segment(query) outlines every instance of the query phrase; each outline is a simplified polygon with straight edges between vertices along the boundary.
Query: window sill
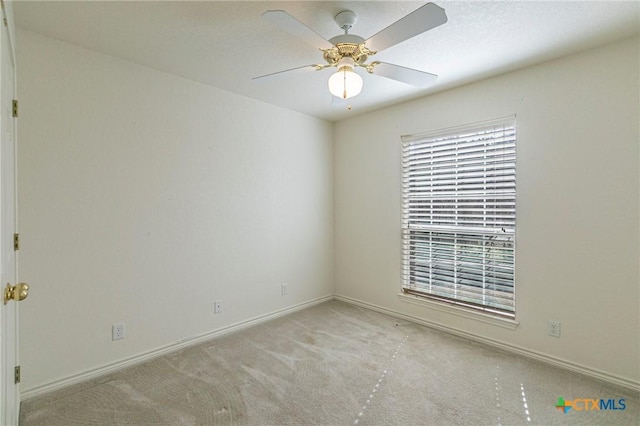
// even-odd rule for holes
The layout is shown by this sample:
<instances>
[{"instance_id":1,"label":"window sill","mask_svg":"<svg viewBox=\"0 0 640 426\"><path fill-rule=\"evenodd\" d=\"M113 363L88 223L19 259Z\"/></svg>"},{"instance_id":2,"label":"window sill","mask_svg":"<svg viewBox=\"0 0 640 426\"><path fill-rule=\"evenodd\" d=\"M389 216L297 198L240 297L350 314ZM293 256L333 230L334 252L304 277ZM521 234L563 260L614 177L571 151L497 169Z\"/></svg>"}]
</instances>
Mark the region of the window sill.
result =
<instances>
[{"instance_id":1,"label":"window sill","mask_svg":"<svg viewBox=\"0 0 640 426\"><path fill-rule=\"evenodd\" d=\"M401 301L428 308L444 312L474 320L501 327L511 329L515 329L519 326L519 321L482 312L478 312L441 302L430 300L419 296L403 294L402 293L397 295Z\"/></svg>"}]
</instances>

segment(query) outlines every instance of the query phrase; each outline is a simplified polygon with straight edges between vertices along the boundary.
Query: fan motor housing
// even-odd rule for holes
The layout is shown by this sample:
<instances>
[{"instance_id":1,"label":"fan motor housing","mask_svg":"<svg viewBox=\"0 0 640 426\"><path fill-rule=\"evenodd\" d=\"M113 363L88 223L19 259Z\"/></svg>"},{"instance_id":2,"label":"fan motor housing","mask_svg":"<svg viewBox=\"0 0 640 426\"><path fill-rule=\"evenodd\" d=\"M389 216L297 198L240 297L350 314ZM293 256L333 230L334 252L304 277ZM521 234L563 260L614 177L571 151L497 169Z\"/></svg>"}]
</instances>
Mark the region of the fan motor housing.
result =
<instances>
[{"instance_id":1,"label":"fan motor housing","mask_svg":"<svg viewBox=\"0 0 640 426\"><path fill-rule=\"evenodd\" d=\"M338 61L344 57L351 57L357 65L362 65L368 59L368 53L363 50L365 40L360 36L349 34L345 34L334 37L329 40L335 47L333 48L324 50L323 58L331 65L335 65Z\"/></svg>"}]
</instances>

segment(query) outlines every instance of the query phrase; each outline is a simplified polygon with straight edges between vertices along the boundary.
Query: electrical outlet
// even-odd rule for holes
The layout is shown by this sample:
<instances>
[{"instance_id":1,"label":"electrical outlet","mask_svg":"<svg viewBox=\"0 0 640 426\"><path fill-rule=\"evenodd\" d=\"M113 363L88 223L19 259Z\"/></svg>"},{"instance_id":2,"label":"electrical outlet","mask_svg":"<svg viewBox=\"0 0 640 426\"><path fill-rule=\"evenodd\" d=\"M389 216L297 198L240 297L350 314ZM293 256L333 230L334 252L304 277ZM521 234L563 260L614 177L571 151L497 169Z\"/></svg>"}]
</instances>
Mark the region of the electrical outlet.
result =
<instances>
[{"instance_id":1,"label":"electrical outlet","mask_svg":"<svg viewBox=\"0 0 640 426\"><path fill-rule=\"evenodd\" d=\"M112 341L123 339L124 339L125 335L125 324L123 323L118 323L120 324L116 324L112 325Z\"/></svg>"},{"instance_id":2,"label":"electrical outlet","mask_svg":"<svg viewBox=\"0 0 640 426\"><path fill-rule=\"evenodd\" d=\"M283 295L283 296L288 294L288 289L287 284L282 284L281 287L281 295Z\"/></svg>"},{"instance_id":3,"label":"electrical outlet","mask_svg":"<svg viewBox=\"0 0 640 426\"><path fill-rule=\"evenodd\" d=\"M548 320L547 325L547 329L548 335L555 337L560 337L561 333L561 325L560 321L554 320Z\"/></svg>"},{"instance_id":4,"label":"electrical outlet","mask_svg":"<svg viewBox=\"0 0 640 426\"><path fill-rule=\"evenodd\" d=\"M222 301L215 301L214 304L214 314L218 314L222 313L223 308L222 307Z\"/></svg>"}]
</instances>

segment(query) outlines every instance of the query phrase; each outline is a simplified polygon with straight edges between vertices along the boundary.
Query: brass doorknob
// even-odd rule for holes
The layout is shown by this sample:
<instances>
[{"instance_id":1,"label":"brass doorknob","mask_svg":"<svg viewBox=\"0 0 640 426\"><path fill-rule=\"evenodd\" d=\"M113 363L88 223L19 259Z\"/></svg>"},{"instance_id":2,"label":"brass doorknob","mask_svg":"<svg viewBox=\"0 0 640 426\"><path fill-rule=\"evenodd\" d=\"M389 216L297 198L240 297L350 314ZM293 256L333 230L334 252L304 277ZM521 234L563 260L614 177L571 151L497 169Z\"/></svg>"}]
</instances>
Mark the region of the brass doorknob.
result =
<instances>
[{"instance_id":1,"label":"brass doorknob","mask_svg":"<svg viewBox=\"0 0 640 426\"><path fill-rule=\"evenodd\" d=\"M15 286L11 286L8 282L4 292L4 304L7 304L9 300L14 300L17 302L25 299L28 295L29 289L29 285L25 283L20 283Z\"/></svg>"}]
</instances>

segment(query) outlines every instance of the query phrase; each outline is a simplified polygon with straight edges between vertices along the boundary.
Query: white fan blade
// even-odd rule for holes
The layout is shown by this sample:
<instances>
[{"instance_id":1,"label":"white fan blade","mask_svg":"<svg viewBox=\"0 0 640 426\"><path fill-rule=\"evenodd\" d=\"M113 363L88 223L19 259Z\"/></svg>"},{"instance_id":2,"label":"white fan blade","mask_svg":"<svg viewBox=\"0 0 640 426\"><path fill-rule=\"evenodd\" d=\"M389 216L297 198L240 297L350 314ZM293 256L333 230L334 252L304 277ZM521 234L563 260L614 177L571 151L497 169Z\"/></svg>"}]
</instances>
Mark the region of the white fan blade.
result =
<instances>
[{"instance_id":1,"label":"white fan blade","mask_svg":"<svg viewBox=\"0 0 640 426\"><path fill-rule=\"evenodd\" d=\"M310 70L317 70L318 66L313 64L311 65L306 65L289 69L268 74L252 78L252 80L259 80L266 79L279 76L286 73L290 75L294 73L306 72Z\"/></svg>"},{"instance_id":2,"label":"white fan blade","mask_svg":"<svg viewBox=\"0 0 640 426\"><path fill-rule=\"evenodd\" d=\"M437 79L437 75L422 71L397 65L382 62L378 62L373 70L373 74L385 77L418 87L423 88L427 87Z\"/></svg>"},{"instance_id":3,"label":"white fan blade","mask_svg":"<svg viewBox=\"0 0 640 426\"><path fill-rule=\"evenodd\" d=\"M447 22L447 17L444 9L432 3L428 3L400 19L371 37L365 43L366 47L372 51L379 52Z\"/></svg>"},{"instance_id":4,"label":"white fan blade","mask_svg":"<svg viewBox=\"0 0 640 426\"><path fill-rule=\"evenodd\" d=\"M301 39L317 48L327 49L334 47L331 43L318 34L313 30L290 15L286 12L281 10L269 10L262 14L263 19L264 19L285 31Z\"/></svg>"}]
</instances>

